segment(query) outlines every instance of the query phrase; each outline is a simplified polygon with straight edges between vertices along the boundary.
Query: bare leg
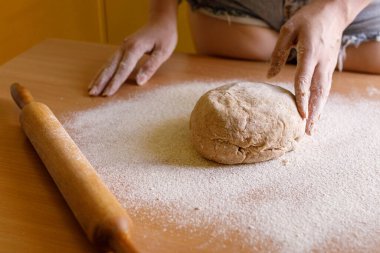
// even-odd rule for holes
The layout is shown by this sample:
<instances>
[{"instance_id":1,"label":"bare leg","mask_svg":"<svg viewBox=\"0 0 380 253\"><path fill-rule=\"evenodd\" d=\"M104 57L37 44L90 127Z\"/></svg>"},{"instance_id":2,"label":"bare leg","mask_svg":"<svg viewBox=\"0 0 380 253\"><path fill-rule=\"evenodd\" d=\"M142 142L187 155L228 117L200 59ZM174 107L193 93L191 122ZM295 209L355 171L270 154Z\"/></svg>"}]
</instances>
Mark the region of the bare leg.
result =
<instances>
[{"instance_id":1,"label":"bare leg","mask_svg":"<svg viewBox=\"0 0 380 253\"><path fill-rule=\"evenodd\" d=\"M346 54L346 58L343 65L344 66L344 70L360 72L367 73L380 74L380 42L372 41L362 43L359 47L351 46L347 47Z\"/></svg>"},{"instance_id":2,"label":"bare leg","mask_svg":"<svg viewBox=\"0 0 380 253\"><path fill-rule=\"evenodd\" d=\"M262 61L268 61L270 58L278 37L278 33L271 29L257 26L234 23L229 23L226 21L213 18L198 12L194 12L190 11L190 25L194 42L198 53L202 54L242 59ZM347 57L344 62L344 70L368 73L380 74L380 42L371 41L363 43L357 48L353 46L347 47L346 52Z\"/></svg>"},{"instance_id":3,"label":"bare leg","mask_svg":"<svg viewBox=\"0 0 380 253\"><path fill-rule=\"evenodd\" d=\"M264 61L268 61L274 48L278 36L277 32L268 28L250 25L231 23L230 24L226 21L211 17L198 12L194 12L190 11L190 25L194 42L198 53L203 54L211 55L234 58Z\"/></svg>"}]
</instances>

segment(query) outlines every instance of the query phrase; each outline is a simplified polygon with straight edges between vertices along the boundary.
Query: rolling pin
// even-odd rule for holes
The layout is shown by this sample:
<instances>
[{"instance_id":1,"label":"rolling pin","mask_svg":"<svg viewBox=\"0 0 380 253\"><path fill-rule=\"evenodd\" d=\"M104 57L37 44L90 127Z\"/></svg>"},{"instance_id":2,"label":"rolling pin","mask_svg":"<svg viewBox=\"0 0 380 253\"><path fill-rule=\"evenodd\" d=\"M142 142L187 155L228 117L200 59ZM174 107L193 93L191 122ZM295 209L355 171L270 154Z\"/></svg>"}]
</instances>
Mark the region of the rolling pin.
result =
<instances>
[{"instance_id":1,"label":"rolling pin","mask_svg":"<svg viewBox=\"0 0 380 253\"><path fill-rule=\"evenodd\" d=\"M22 128L37 152L61 193L90 241L99 247L104 250L116 252L137 252L130 239L132 223L126 211L98 176L95 170L68 134L50 109L45 105L35 101L27 89L18 84L11 85L11 95L18 106L21 110L20 120Z\"/></svg>"}]
</instances>

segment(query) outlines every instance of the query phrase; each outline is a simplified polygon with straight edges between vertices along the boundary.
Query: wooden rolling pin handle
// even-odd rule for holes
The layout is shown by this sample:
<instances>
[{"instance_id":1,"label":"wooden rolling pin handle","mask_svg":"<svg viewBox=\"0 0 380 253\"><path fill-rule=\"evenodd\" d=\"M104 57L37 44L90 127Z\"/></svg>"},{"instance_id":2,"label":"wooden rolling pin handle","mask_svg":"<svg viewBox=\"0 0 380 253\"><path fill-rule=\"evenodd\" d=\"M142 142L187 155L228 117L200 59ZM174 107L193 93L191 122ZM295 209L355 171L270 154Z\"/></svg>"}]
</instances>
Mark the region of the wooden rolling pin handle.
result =
<instances>
[{"instance_id":1,"label":"wooden rolling pin handle","mask_svg":"<svg viewBox=\"0 0 380 253\"><path fill-rule=\"evenodd\" d=\"M114 253L133 252L137 252L134 246L130 244L130 240L129 236L130 232L130 227L131 225L126 218L122 216L120 217L114 217L108 220L94 228L93 236L92 240L94 244L106 251L112 249Z\"/></svg>"},{"instance_id":2,"label":"wooden rolling pin handle","mask_svg":"<svg viewBox=\"0 0 380 253\"><path fill-rule=\"evenodd\" d=\"M22 110L20 117L20 121L24 132L34 147L71 210L82 227L90 241L105 250L111 250L117 253L133 253L137 251L130 239L132 223L126 211L121 205L113 194L109 190L99 177L95 170L63 127L50 109L45 105L41 103L33 101L33 98L27 89L18 84L11 85L12 96L17 104Z\"/></svg>"},{"instance_id":3,"label":"wooden rolling pin handle","mask_svg":"<svg viewBox=\"0 0 380 253\"><path fill-rule=\"evenodd\" d=\"M24 87L17 83L13 83L15 84L12 84L10 89L11 91L11 95L13 99L21 110L24 106L34 101L34 99L30 92Z\"/></svg>"}]
</instances>

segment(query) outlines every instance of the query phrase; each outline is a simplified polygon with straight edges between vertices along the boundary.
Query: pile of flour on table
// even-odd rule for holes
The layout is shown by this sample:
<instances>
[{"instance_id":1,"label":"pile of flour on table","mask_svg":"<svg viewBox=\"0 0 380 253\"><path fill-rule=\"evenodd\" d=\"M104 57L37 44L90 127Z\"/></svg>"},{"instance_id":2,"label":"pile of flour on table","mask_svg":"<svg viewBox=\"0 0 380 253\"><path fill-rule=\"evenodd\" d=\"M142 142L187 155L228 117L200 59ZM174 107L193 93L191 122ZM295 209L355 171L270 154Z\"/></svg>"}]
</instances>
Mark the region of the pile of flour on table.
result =
<instances>
[{"instance_id":1,"label":"pile of flour on table","mask_svg":"<svg viewBox=\"0 0 380 253\"><path fill-rule=\"evenodd\" d=\"M207 83L194 82L169 86L165 86L124 101L112 101L97 108L72 114L64 122L65 127L106 183L122 203L137 212L142 208L150 208L152 219L169 219L180 229L184 227L199 228L219 224L213 233L219 237L228 237L229 232L238 230L245 243L253 246L257 244L257 234L270 238L277 250L285 252L302 252L327 248L334 244L342 251L370 251L380 246L380 101L357 97L347 98L336 95L331 95L318 126L317 132L312 138L307 137L302 140L296 151L288 153L279 159L252 165L226 166L207 161L200 157L190 144L189 116L198 98L208 90L227 83ZM165 209L165 214L157 211Z\"/></svg>"}]
</instances>

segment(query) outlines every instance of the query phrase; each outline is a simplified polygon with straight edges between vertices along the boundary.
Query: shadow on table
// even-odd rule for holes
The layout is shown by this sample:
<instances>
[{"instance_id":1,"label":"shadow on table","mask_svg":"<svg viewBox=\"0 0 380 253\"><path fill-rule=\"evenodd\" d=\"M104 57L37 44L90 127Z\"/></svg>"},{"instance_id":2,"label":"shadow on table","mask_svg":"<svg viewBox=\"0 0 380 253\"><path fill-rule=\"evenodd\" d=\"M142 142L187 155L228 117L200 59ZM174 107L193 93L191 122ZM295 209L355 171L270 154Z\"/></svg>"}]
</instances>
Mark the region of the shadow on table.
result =
<instances>
[{"instance_id":1,"label":"shadow on table","mask_svg":"<svg viewBox=\"0 0 380 253\"><path fill-rule=\"evenodd\" d=\"M198 154L192 145L189 124L189 118L184 117L182 118L176 118L161 122L153 127L151 131L147 134L147 138L145 140L145 144L150 156L152 156L154 161L158 161L158 163L183 167L187 167L208 168L208 169L221 167L222 165L205 159Z\"/></svg>"}]
</instances>

